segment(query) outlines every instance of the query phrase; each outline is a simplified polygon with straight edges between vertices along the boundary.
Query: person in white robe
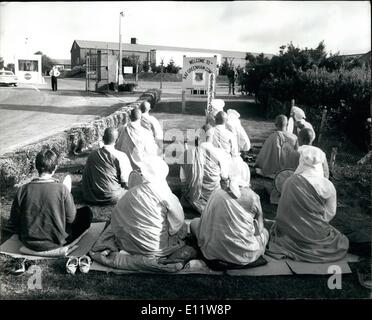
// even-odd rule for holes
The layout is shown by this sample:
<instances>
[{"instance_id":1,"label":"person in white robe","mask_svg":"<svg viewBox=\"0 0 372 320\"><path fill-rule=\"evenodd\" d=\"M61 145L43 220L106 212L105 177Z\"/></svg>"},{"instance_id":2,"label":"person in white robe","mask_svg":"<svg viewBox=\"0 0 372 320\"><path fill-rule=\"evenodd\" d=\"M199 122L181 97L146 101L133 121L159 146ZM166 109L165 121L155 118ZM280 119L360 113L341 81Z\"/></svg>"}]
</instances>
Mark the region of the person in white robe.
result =
<instances>
[{"instance_id":1,"label":"person in white robe","mask_svg":"<svg viewBox=\"0 0 372 320\"><path fill-rule=\"evenodd\" d=\"M275 222L270 231L270 240L265 253L275 258L289 258L298 261L321 263L336 261L344 258L348 251L349 239L329 223L336 216L337 202L336 191L334 186L324 175L322 164L323 154L319 148L308 146L300 152L300 163L294 174L285 181L279 203Z\"/></svg>"},{"instance_id":2,"label":"person in white robe","mask_svg":"<svg viewBox=\"0 0 372 320\"><path fill-rule=\"evenodd\" d=\"M215 119L216 126L213 128L213 132L212 143L216 148L219 148L224 151L224 155L230 167L229 171L231 171L231 168L238 168L240 175L242 181L250 181L250 171L248 165L243 160L240 156L240 154L237 141L233 133L226 128L227 116L225 112L221 111L216 114Z\"/></svg>"},{"instance_id":3,"label":"person in white robe","mask_svg":"<svg viewBox=\"0 0 372 320\"><path fill-rule=\"evenodd\" d=\"M218 112L223 111L225 104L224 100L220 99L213 99L211 102L211 110L206 110L206 124L210 125L214 127L216 125L215 120L215 116L216 116Z\"/></svg>"},{"instance_id":4,"label":"person in white robe","mask_svg":"<svg viewBox=\"0 0 372 320\"><path fill-rule=\"evenodd\" d=\"M276 173L284 169L291 169L295 170L298 164L297 145L297 136L286 131L288 120L285 115L278 115L275 120L276 131L269 136L264 143L256 159L255 165L257 174L273 179L274 179Z\"/></svg>"},{"instance_id":5,"label":"person in white robe","mask_svg":"<svg viewBox=\"0 0 372 320\"><path fill-rule=\"evenodd\" d=\"M163 130L158 120L153 116L149 114L150 109L151 111L151 106L149 102L145 101L141 104L140 109L142 113L141 121L141 125L145 128L151 131L156 141L162 142L163 140Z\"/></svg>"},{"instance_id":6,"label":"person in white robe","mask_svg":"<svg viewBox=\"0 0 372 320\"><path fill-rule=\"evenodd\" d=\"M202 133L197 136L195 147L188 148L185 152L184 157L184 162L180 168L184 181L186 185L181 201L186 205L190 205L201 214L212 192L217 189L221 188L221 182L228 179L229 167L229 163L223 153L223 150L215 147L211 142L213 131L210 125L206 125L198 132Z\"/></svg>"},{"instance_id":7,"label":"person in white robe","mask_svg":"<svg viewBox=\"0 0 372 320\"><path fill-rule=\"evenodd\" d=\"M130 117L130 122L127 126L123 128L119 137L114 147L119 150L124 152L128 157L130 161L131 165L133 169L141 169L141 164L147 157L151 156L158 155L159 151L158 147L151 132L143 127L142 128L141 121L141 117L142 115L140 110L136 108L131 110Z\"/></svg>"},{"instance_id":8,"label":"person in white robe","mask_svg":"<svg viewBox=\"0 0 372 320\"><path fill-rule=\"evenodd\" d=\"M166 181L166 177L169 171L168 165L159 157L150 157L142 164L141 173L143 178L143 182L137 185L129 185L130 188L118 203L112 213L111 223L113 232L117 243L120 249L131 254L138 254L148 256L164 257L173 253L185 245L183 240L187 233L187 227L184 221L184 214L183 209L178 199L171 191Z\"/></svg>"},{"instance_id":9,"label":"person in white robe","mask_svg":"<svg viewBox=\"0 0 372 320\"><path fill-rule=\"evenodd\" d=\"M240 119L240 115L237 111L232 109L228 109L227 112L228 120L227 118L226 126L234 135L237 141L238 147L238 151L243 152L247 152L250 150L251 146L250 140L245 130L241 124Z\"/></svg>"},{"instance_id":10,"label":"person in white robe","mask_svg":"<svg viewBox=\"0 0 372 320\"><path fill-rule=\"evenodd\" d=\"M191 221L190 227L191 231L196 237L201 251L204 257L210 261L221 261L226 263L227 268L236 268L243 267L256 261L259 257L263 256L268 239L268 232L264 227L262 210L259 196L253 190L248 187L242 187L246 183L241 183L239 176L234 174L230 182L229 187L221 189L215 190L209 199L201 218L196 218Z\"/></svg>"},{"instance_id":11,"label":"person in white robe","mask_svg":"<svg viewBox=\"0 0 372 320\"><path fill-rule=\"evenodd\" d=\"M314 132L314 139L315 137L315 131L313 127L310 123L305 120L306 118L305 112L300 108L294 105L291 109L290 116L287 127L287 132L292 133L298 136L299 132L304 128L309 128L313 130Z\"/></svg>"}]
</instances>

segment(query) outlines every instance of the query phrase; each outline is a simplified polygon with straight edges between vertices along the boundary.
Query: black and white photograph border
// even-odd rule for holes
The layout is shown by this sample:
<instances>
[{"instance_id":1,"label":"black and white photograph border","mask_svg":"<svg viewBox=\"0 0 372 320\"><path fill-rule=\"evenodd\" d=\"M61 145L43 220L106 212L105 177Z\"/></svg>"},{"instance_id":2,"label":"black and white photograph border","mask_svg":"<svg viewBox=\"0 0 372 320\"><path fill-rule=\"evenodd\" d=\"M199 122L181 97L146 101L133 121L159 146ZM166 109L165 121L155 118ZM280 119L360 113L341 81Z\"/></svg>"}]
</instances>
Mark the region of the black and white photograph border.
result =
<instances>
[{"instance_id":1,"label":"black and white photograph border","mask_svg":"<svg viewBox=\"0 0 372 320\"><path fill-rule=\"evenodd\" d=\"M135 318L150 316L175 318L198 316L235 317L242 302L250 300L371 300L371 243L372 227L371 194L371 3L367 1L103 1L40 2L0 2L0 300L138 300L131 306ZM96 191L116 183L115 197L102 199ZM106 169L108 176L101 175L97 162Z\"/></svg>"}]
</instances>

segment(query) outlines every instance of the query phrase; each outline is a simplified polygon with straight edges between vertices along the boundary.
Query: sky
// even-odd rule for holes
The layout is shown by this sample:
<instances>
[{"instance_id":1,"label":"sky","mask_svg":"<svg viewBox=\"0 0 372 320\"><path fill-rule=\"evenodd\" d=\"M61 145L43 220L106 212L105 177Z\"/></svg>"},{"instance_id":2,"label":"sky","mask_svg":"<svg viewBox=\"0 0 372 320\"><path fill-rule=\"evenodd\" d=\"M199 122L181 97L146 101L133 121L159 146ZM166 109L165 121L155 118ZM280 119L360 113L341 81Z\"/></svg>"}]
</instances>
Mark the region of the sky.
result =
<instances>
[{"instance_id":1,"label":"sky","mask_svg":"<svg viewBox=\"0 0 372 320\"><path fill-rule=\"evenodd\" d=\"M119 13L124 10L124 17L122 21L122 42L129 43L131 37L136 37L139 44L174 46L278 54L280 46L292 41L295 46L313 48L323 39L328 52L344 54L363 53L371 51L371 7L369 1L225 1L214 2L144 1L88 2L0 2L0 54L8 64L17 52L33 52L40 51L55 59L70 59L70 50L74 40L94 40L115 42L119 40Z\"/></svg>"}]
</instances>

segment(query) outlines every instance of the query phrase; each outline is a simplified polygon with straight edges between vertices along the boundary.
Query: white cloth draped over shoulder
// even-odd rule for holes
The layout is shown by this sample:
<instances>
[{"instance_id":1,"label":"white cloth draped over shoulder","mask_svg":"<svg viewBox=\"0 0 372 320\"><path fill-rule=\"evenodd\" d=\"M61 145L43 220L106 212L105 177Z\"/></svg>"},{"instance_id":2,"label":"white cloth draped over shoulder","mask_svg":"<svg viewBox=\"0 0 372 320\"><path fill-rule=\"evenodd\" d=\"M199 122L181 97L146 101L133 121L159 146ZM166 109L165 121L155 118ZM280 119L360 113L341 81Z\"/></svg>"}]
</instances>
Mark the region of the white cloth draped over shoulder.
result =
<instances>
[{"instance_id":1,"label":"white cloth draped over shoulder","mask_svg":"<svg viewBox=\"0 0 372 320\"><path fill-rule=\"evenodd\" d=\"M153 135L156 140L163 140L163 130L158 120L153 116L147 113L143 113L142 116L141 121L141 125L145 128L151 131Z\"/></svg>"},{"instance_id":2,"label":"white cloth draped over shoulder","mask_svg":"<svg viewBox=\"0 0 372 320\"><path fill-rule=\"evenodd\" d=\"M111 224L112 222L112 229L119 247L129 253L151 256L166 256L171 254L178 249L182 247L184 243L177 234L184 225L184 213L181 205L178 199L171 191L166 182L157 181L153 183L149 182L145 182L128 190L118 203L112 213Z\"/></svg>"},{"instance_id":3,"label":"white cloth draped over shoulder","mask_svg":"<svg viewBox=\"0 0 372 320\"><path fill-rule=\"evenodd\" d=\"M296 135L283 131L276 131L270 135L264 143L257 157L256 161L255 166L261 170L260 174L267 177L271 177L275 176L275 174L284 169L291 169L295 170L297 168L299 159L299 155L296 149L297 147L297 139Z\"/></svg>"},{"instance_id":4,"label":"white cloth draped over shoulder","mask_svg":"<svg viewBox=\"0 0 372 320\"><path fill-rule=\"evenodd\" d=\"M201 214L212 192L221 187L220 183L221 179L228 179L229 163L221 149L215 147L209 142L204 142L198 147L191 148L185 151L185 160L182 166L185 175L186 185L186 189L184 193L183 198L197 210Z\"/></svg>"},{"instance_id":5,"label":"white cloth draped over shoulder","mask_svg":"<svg viewBox=\"0 0 372 320\"><path fill-rule=\"evenodd\" d=\"M212 260L216 259L240 265L248 264L258 259L264 252L268 239L268 232L264 227L260 233L256 227L256 220L258 215L262 215L262 211L259 196L253 192L250 188L246 187L241 189L241 195L238 199L234 199L229 193L222 189L217 190L213 192L200 219L199 227L197 233L198 244L203 254L207 259Z\"/></svg>"},{"instance_id":6,"label":"white cloth draped over shoulder","mask_svg":"<svg viewBox=\"0 0 372 320\"><path fill-rule=\"evenodd\" d=\"M347 253L349 242L347 238L339 231L329 224L336 214L337 204L336 191L332 183L325 177L321 163L324 153L318 148L310 146L306 146L305 151L300 149L300 164L294 175L287 179L284 184L277 212L276 221L271 230L271 234L267 254L279 258L287 257L294 260L312 262L316 263L336 261L342 259Z\"/></svg>"},{"instance_id":7,"label":"white cloth draped over shoulder","mask_svg":"<svg viewBox=\"0 0 372 320\"><path fill-rule=\"evenodd\" d=\"M133 122L129 123L126 127L122 129L121 133L116 143L115 148L119 150L124 152L128 157L131 163L133 169L141 169L141 163L146 160L149 156L153 156L158 154L159 150L157 145L155 142L154 137L150 131L142 127L140 120Z\"/></svg>"},{"instance_id":8,"label":"white cloth draped over shoulder","mask_svg":"<svg viewBox=\"0 0 372 320\"><path fill-rule=\"evenodd\" d=\"M228 119L226 125L227 128L232 132L236 139L238 146L238 151L249 151L251 147L250 139L249 138L245 130L241 124L240 117L240 115L236 110L230 109L227 110Z\"/></svg>"},{"instance_id":9,"label":"white cloth draped over shoulder","mask_svg":"<svg viewBox=\"0 0 372 320\"><path fill-rule=\"evenodd\" d=\"M243 160L240 156L236 139L232 132L231 132L223 125L217 125L213 131L212 144L216 147L222 149L224 152L225 161L229 163L229 176L231 176L231 171L239 171L238 175L240 176L241 180L246 182L250 181L250 171L248 165Z\"/></svg>"}]
</instances>

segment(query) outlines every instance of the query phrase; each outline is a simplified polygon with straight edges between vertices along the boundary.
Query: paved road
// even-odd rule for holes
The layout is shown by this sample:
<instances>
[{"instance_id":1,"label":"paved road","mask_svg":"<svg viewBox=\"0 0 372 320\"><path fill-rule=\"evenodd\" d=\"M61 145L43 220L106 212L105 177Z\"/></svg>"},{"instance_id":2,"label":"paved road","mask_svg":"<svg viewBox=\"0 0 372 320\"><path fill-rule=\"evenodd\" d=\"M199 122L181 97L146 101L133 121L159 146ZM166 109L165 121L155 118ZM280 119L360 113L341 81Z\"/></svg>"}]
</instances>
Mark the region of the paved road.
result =
<instances>
[{"instance_id":1,"label":"paved road","mask_svg":"<svg viewBox=\"0 0 372 320\"><path fill-rule=\"evenodd\" d=\"M58 91L54 92L50 90L50 77L45 77L45 83L38 85L21 84L17 87L0 87L0 110L1 114L0 121L0 155L14 150L18 148L67 129L79 123L83 123L113 112L116 108L110 107L120 102L131 102L136 100L140 94L135 93L129 96L115 95L108 96L91 92L85 92L85 79L58 79ZM164 82L162 100L181 101L181 82ZM142 91L153 88L159 88L159 82L146 82L140 81L137 90ZM228 87L218 84L217 89L217 95L226 95ZM187 100L202 100L207 98L188 97ZM229 99L241 99L240 95L225 97Z\"/></svg>"},{"instance_id":2,"label":"paved road","mask_svg":"<svg viewBox=\"0 0 372 320\"><path fill-rule=\"evenodd\" d=\"M76 90L68 90L72 88L81 88L82 81L59 79L59 87L62 89L55 92L48 89L48 84L33 87L29 85L19 85L19 87L0 87L0 137L1 141L0 146L0 155L14 150L24 145L38 141L41 139L74 126L76 124L90 121L100 116L108 114L114 111L115 107L111 107L119 102L131 102L137 99L139 95L133 95L129 97L108 97L104 95Z\"/></svg>"}]
</instances>

